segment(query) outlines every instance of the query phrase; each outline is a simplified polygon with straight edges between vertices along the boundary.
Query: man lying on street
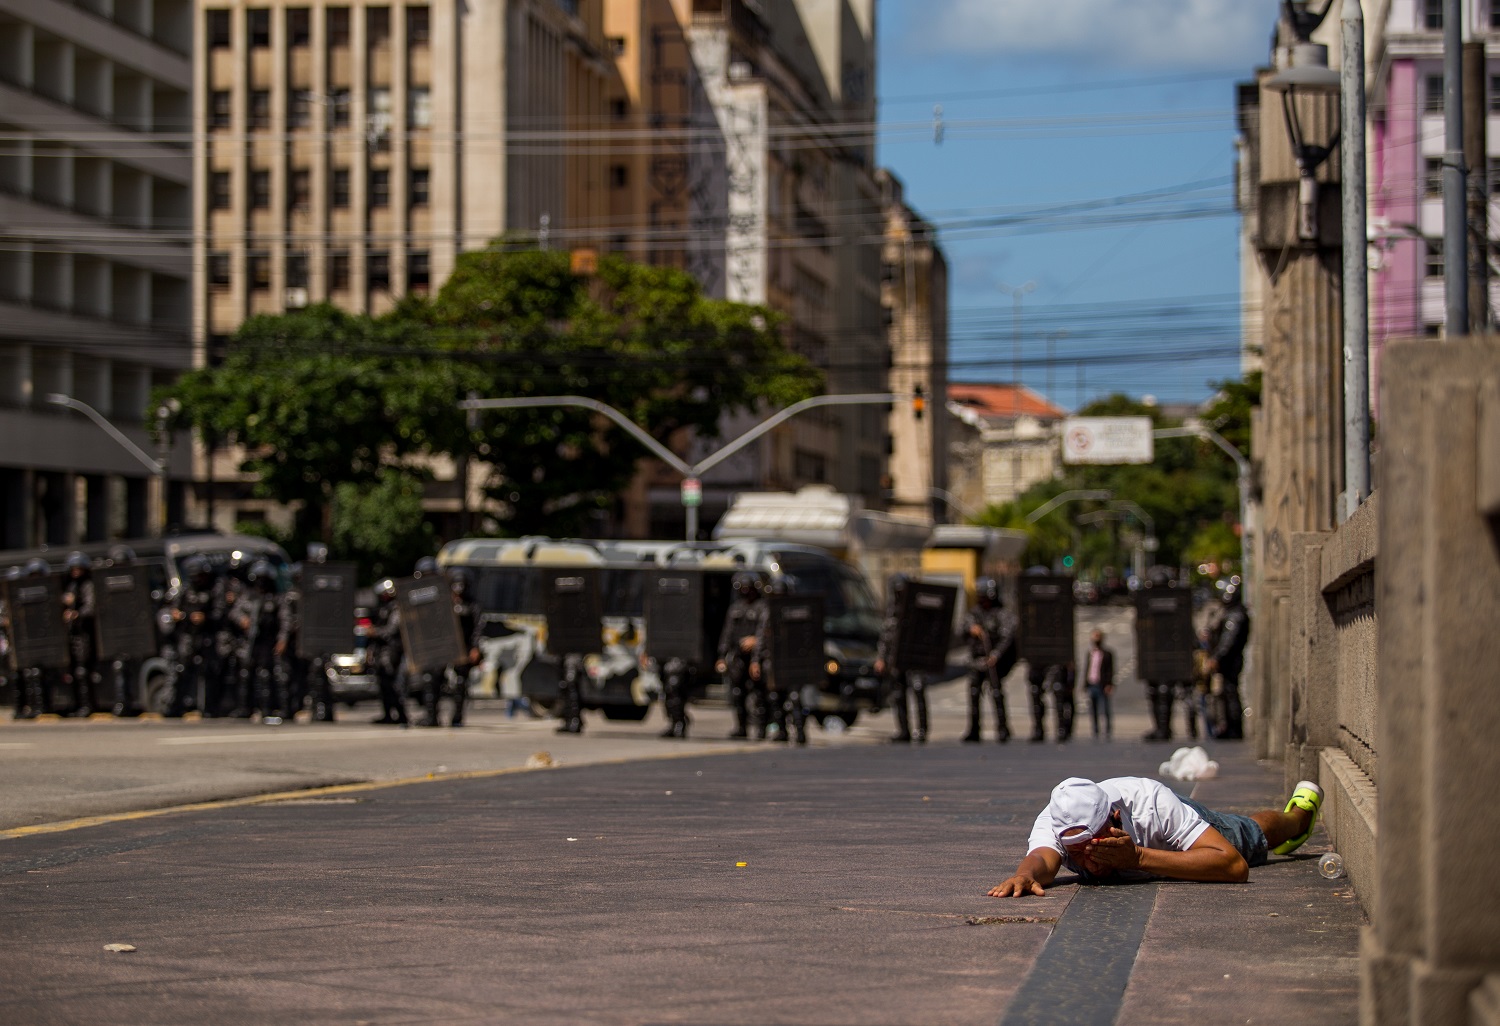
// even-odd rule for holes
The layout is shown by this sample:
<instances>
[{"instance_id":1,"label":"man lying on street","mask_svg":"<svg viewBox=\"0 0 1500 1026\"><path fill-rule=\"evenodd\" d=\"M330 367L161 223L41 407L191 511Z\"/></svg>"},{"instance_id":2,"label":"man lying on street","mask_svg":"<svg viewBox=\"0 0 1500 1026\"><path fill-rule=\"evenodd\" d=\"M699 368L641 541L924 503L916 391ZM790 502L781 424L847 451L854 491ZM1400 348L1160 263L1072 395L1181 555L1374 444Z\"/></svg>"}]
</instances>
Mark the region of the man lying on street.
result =
<instances>
[{"instance_id":1,"label":"man lying on street","mask_svg":"<svg viewBox=\"0 0 1500 1026\"><path fill-rule=\"evenodd\" d=\"M1158 877L1207 882L1245 882L1251 866L1265 864L1270 850L1283 855L1302 845L1312 833L1323 794L1316 782L1300 781L1282 813L1267 809L1249 816L1216 812L1177 794L1156 780L1137 777L1118 777L1096 782L1074 776L1063 781L1053 790L1050 803L1037 818L1029 838L1028 851L1011 877L989 891L989 897L1042 896L1064 865L1090 883L1112 878Z\"/></svg>"}]
</instances>

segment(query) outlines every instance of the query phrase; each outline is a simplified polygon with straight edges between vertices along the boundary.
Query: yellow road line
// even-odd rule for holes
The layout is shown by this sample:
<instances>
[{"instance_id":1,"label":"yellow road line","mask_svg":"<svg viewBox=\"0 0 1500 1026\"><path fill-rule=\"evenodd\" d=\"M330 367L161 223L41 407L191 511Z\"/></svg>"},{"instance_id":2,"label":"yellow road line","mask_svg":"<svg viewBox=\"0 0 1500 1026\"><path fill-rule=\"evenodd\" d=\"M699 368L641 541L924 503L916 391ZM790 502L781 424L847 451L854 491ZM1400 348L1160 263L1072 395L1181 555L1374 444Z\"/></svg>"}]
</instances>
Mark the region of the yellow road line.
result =
<instances>
[{"instance_id":1,"label":"yellow road line","mask_svg":"<svg viewBox=\"0 0 1500 1026\"><path fill-rule=\"evenodd\" d=\"M580 764L570 767L564 762L542 767L519 766L496 769L447 772L379 781L366 781L277 792L152 809L129 811L0 830L0 839L14 839L72 831L97 826L155 818L169 815L255 806L290 800L359 793L432 782L494 778L519 773L565 768L618 765L647 761L660 761L720 754L736 754L756 750L747 746L728 749L670 753L640 757L627 757Z\"/></svg>"}]
</instances>

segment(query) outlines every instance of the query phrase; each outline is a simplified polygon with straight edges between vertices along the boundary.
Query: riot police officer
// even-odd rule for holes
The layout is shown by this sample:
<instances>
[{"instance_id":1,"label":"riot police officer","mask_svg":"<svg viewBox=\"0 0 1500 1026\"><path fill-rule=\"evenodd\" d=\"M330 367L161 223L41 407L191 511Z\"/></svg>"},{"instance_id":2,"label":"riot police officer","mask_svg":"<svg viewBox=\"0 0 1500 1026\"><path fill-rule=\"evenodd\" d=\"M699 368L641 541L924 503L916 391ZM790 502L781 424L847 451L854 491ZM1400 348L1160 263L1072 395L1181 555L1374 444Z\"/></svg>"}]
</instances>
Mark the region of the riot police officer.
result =
<instances>
[{"instance_id":1,"label":"riot police officer","mask_svg":"<svg viewBox=\"0 0 1500 1026\"><path fill-rule=\"evenodd\" d=\"M468 676L472 668L480 664L481 654L479 646L478 607L472 596L473 584L471 572L464 568L456 568L448 574L455 608L459 622L461 635L468 647L464 661L451 667L441 676L430 674L425 675L423 693L424 715L421 726L439 726L439 711L440 695L447 689L453 702L450 726L462 728L469 686ZM436 568L435 560L431 565Z\"/></svg>"},{"instance_id":2,"label":"riot police officer","mask_svg":"<svg viewBox=\"0 0 1500 1026\"><path fill-rule=\"evenodd\" d=\"M1219 727L1214 736L1225 739L1243 739L1243 710L1239 687L1250 626L1249 615L1244 606L1240 583L1232 580L1222 592L1223 614L1209 659L1209 670L1219 675L1219 693L1214 696Z\"/></svg>"},{"instance_id":3,"label":"riot police officer","mask_svg":"<svg viewBox=\"0 0 1500 1026\"><path fill-rule=\"evenodd\" d=\"M174 625L176 640L176 678L167 716L182 716L191 695L194 706L204 715L217 715L220 709L223 687L216 644L221 627L213 570L206 558L197 554L186 557L181 566L182 582L171 602L170 619Z\"/></svg>"},{"instance_id":4,"label":"riot police officer","mask_svg":"<svg viewBox=\"0 0 1500 1026\"><path fill-rule=\"evenodd\" d=\"M400 615L395 582L388 577L378 582L375 589L377 598L372 637L365 656L375 672L382 703L382 715L371 722L382 724L398 724L408 727L409 721L406 706L404 648L400 630Z\"/></svg>"},{"instance_id":5,"label":"riot police officer","mask_svg":"<svg viewBox=\"0 0 1500 1026\"><path fill-rule=\"evenodd\" d=\"M729 737L733 739L745 739L753 729L757 739L764 739L766 722L761 682L750 677L749 666L765 611L763 599L764 583L758 572L738 571L731 580L735 596L728 610L718 643L716 669L723 677L729 697L735 725Z\"/></svg>"},{"instance_id":6,"label":"riot police officer","mask_svg":"<svg viewBox=\"0 0 1500 1026\"><path fill-rule=\"evenodd\" d=\"M255 705L253 672L248 663L247 648L248 639L240 618L232 614L249 592L246 578L252 566L235 557L213 584L212 618L215 625L213 640L214 679L211 684L212 698L206 702L205 715L222 715L227 705L229 714L235 718L250 718Z\"/></svg>"},{"instance_id":7,"label":"riot police officer","mask_svg":"<svg viewBox=\"0 0 1500 1026\"><path fill-rule=\"evenodd\" d=\"M110 664L111 686L111 713L117 717L137 717L141 711L135 699L134 686L140 667L139 658L114 658ZM131 568L136 560L136 554L131 548L123 544L115 544L108 549L105 564L110 567ZM140 601L148 601L147 596L142 596Z\"/></svg>"},{"instance_id":8,"label":"riot police officer","mask_svg":"<svg viewBox=\"0 0 1500 1026\"><path fill-rule=\"evenodd\" d=\"M69 676L73 698L73 715L86 717L91 713L97 665L95 634L95 591L89 559L83 552L74 550L66 559L66 576L61 591L62 615L67 634L69 657Z\"/></svg>"},{"instance_id":9,"label":"riot police officer","mask_svg":"<svg viewBox=\"0 0 1500 1026\"><path fill-rule=\"evenodd\" d=\"M969 726L961 741L974 744L982 740L982 707L984 694L987 690L995 707L998 741L1005 744L1010 737L1003 682L1017 661L1016 640L1018 622L1014 613L1005 609L997 580L991 577L981 577L975 583L976 605L965 615L964 632L970 648L970 668L968 676L968 696Z\"/></svg>"},{"instance_id":10,"label":"riot police officer","mask_svg":"<svg viewBox=\"0 0 1500 1026\"><path fill-rule=\"evenodd\" d=\"M1175 698L1185 682L1174 680L1145 680L1147 695L1153 722L1152 729L1143 735L1143 741L1170 741L1173 737L1171 723ZM1151 590L1175 587L1175 582L1169 570L1164 567L1152 567L1147 576L1146 587ZM1193 722L1191 707L1189 707L1189 723Z\"/></svg>"},{"instance_id":11,"label":"riot police officer","mask_svg":"<svg viewBox=\"0 0 1500 1026\"><path fill-rule=\"evenodd\" d=\"M299 653L302 624L302 607L304 568L303 563L294 563L290 569L291 585L281 598L278 631L274 652L286 680L287 702L286 715L293 719L310 697L312 702L311 717L314 722L335 722L335 714L331 683L328 678L326 654L319 653L309 660Z\"/></svg>"},{"instance_id":12,"label":"riot police officer","mask_svg":"<svg viewBox=\"0 0 1500 1026\"><path fill-rule=\"evenodd\" d=\"M773 740L785 743L795 738L797 745L807 744L806 723L808 715L798 681L786 679L784 674L779 673L769 649L769 634L772 626L769 613L761 619L750 663L750 677L765 689L768 734L774 730ZM791 583L785 574L773 579L769 589L769 594L782 595L791 593Z\"/></svg>"},{"instance_id":13,"label":"riot police officer","mask_svg":"<svg viewBox=\"0 0 1500 1026\"><path fill-rule=\"evenodd\" d=\"M926 742L928 729L928 711L925 693L925 677L919 673L909 673L894 662L901 625L900 615L908 582L906 574L892 574L888 582L888 599L886 613L878 641L874 668L876 675L884 679L897 720L897 732L889 738L893 743ZM916 730L912 731L911 714L914 709L916 716Z\"/></svg>"},{"instance_id":14,"label":"riot police officer","mask_svg":"<svg viewBox=\"0 0 1500 1026\"><path fill-rule=\"evenodd\" d=\"M239 652L248 689L250 712L261 712L262 722L272 725L281 724L285 708L285 697L282 693L280 676L277 672L275 651L281 627L282 614L276 570L268 560L257 560L250 567L247 588L230 615L242 637Z\"/></svg>"},{"instance_id":15,"label":"riot police officer","mask_svg":"<svg viewBox=\"0 0 1500 1026\"><path fill-rule=\"evenodd\" d=\"M51 672L42 666L17 666L17 710L14 718L25 720L52 712L52 681ZM45 560L32 557L23 568L14 569L10 575L13 587L26 579L37 580L44 579L49 576L50 570ZM16 610L10 609L7 616L17 616Z\"/></svg>"}]
</instances>

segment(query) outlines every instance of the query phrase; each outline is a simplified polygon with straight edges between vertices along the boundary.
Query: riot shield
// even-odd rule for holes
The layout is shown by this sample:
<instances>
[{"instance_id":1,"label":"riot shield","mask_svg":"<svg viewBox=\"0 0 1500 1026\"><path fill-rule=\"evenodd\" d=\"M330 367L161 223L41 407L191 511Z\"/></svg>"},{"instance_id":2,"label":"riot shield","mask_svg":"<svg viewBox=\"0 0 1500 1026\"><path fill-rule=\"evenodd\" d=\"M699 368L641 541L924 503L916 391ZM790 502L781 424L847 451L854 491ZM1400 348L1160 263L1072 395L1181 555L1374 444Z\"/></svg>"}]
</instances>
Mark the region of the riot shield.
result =
<instances>
[{"instance_id":1,"label":"riot shield","mask_svg":"<svg viewBox=\"0 0 1500 1026\"><path fill-rule=\"evenodd\" d=\"M894 667L899 671L938 675L946 670L957 590L954 586L909 581L904 590L901 606L897 611L899 625L893 657Z\"/></svg>"},{"instance_id":2,"label":"riot shield","mask_svg":"<svg viewBox=\"0 0 1500 1026\"><path fill-rule=\"evenodd\" d=\"M704 634L704 573L696 568L674 568L647 573L645 584L645 653L660 664L676 658L695 667L713 662L714 653Z\"/></svg>"},{"instance_id":3,"label":"riot shield","mask_svg":"<svg viewBox=\"0 0 1500 1026\"><path fill-rule=\"evenodd\" d=\"M98 571L94 574L96 643L99 659L107 661L147 658L157 654L158 647L153 606L150 593L149 568L142 566L120 566Z\"/></svg>"},{"instance_id":4,"label":"riot shield","mask_svg":"<svg viewBox=\"0 0 1500 1026\"><path fill-rule=\"evenodd\" d=\"M1019 621L1018 655L1035 668L1072 663L1075 659L1075 634L1074 601L1071 578L1064 576L1024 576L1018 579Z\"/></svg>"},{"instance_id":5,"label":"riot shield","mask_svg":"<svg viewBox=\"0 0 1500 1026\"><path fill-rule=\"evenodd\" d=\"M18 672L28 668L65 669L69 662L69 651L62 616L59 577L49 576L44 578L30 577L5 582L4 596L9 620L10 664L12 671Z\"/></svg>"},{"instance_id":6,"label":"riot shield","mask_svg":"<svg viewBox=\"0 0 1500 1026\"><path fill-rule=\"evenodd\" d=\"M352 563L304 565L300 602L297 652L298 658L309 659L352 651L354 643L356 568Z\"/></svg>"},{"instance_id":7,"label":"riot shield","mask_svg":"<svg viewBox=\"0 0 1500 1026\"><path fill-rule=\"evenodd\" d=\"M769 661L773 684L778 691L786 692L822 682L825 672L824 625L824 605L822 596L802 595L769 595L767 599L767 621L765 629L766 657Z\"/></svg>"},{"instance_id":8,"label":"riot shield","mask_svg":"<svg viewBox=\"0 0 1500 1026\"><path fill-rule=\"evenodd\" d=\"M543 608L547 626L547 653L557 656L583 655L601 652L603 647L602 630L603 609L598 570L593 568L543 569L542 574Z\"/></svg>"},{"instance_id":9,"label":"riot shield","mask_svg":"<svg viewBox=\"0 0 1500 1026\"><path fill-rule=\"evenodd\" d=\"M440 671L446 667L463 661L467 654L467 646L461 638L461 632L450 584L441 574L402 579L396 582L400 627L408 671L413 674Z\"/></svg>"},{"instance_id":10,"label":"riot shield","mask_svg":"<svg viewBox=\"0 0 1500 1026\"><path fill-rule=\"evenodd\" d=\"M1151 588L1137 592L1135 597L1136 613L1137 675L1144 680L1159 682L1187 682L1193 678L1193 652L1197 644L1192 621L1191 592L1184 588Z\"/></svg>"}]
</instances>

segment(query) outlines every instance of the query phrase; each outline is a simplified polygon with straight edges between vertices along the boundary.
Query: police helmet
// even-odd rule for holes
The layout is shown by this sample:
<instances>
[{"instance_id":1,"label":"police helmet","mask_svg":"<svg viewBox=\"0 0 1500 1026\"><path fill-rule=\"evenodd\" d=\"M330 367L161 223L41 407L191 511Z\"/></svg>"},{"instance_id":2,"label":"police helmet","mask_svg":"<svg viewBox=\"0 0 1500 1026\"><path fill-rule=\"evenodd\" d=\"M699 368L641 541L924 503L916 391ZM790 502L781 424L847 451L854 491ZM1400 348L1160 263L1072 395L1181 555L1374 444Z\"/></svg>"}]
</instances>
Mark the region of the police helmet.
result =
<instances>
[{"instance_id":1,"label":"police helmet","mask_svg":"<svg viewBox=\"0 0 1500 1026\"><path fill-rule=\"evenodd\" d=\"M435 574L439 572L439 568L435 559L430 556L424 556L417 561L414 568L414 576L420 576L426 574Z\"/></svg>"},{"instance_id":2,"label":"police helmet","mask_svg":"<svg viewBox=\"0 0 1500 1026\"><path fill-rule=\"evenodd\" d=\"M291 580L295 583L300 584L303 578L304 570L304 563L300 561L292 563L289 568L289 575Z\"/></svg>"},{"instance_id":3,"label":"police helmet","mask_svg":"<svg viewBox=\"0 0 1500 1026\"><path fill-rule=\"evenodd\" d=\"M274 588L276 584L276 570L269 561L262 559L257 559L249 566L248 581L262 588Z\"/></svg>"},{"instance_id":4,"label":"police helmet","mask_svg":"<svg viewBox=\"0 0 1500 1026\"><path fill-rule=\"evenodd\" d=\"M23 569L19 566L11 566L5 571L4 578L11 581L19 580L23 575Z\"/></svg>"},{"instance_id":5,"label":"police helmet","mask_svg":"<svg viewBox=\"0 0 1500 1026\"><path fill-rule=\"evenodd\" d=\"M80 551L74 550L68 556L65 562L65 566L69 572L76 570L89 571L91 563L87 555Z\"/></svg>"},{"instance_id":6,"label":"police helmet","mask_svg":"<svg viewBox=\"0 0 1500 1026\"><path fill-rule=\"evenodd\" d=\"M122 544L117 544L110 547L107 554L108 562L114 566L130 566L136 561L136 554L129 546Z\"/></svg>"},{"instance_id":7,"label":"police helmet","mask_svg":"<svg viewBox=\"0 0 1500 1026\"><path fill-rule=\"evenodd\" d=\"M1149 587L1156 588L1165 588L1170 587L1175 583L1169 570L1162 566L1155 566L1149 571L1147 581Z\"/></svg>"},{"instance_id":8,"label":"police helmet","mask_svg":"<svg viewBox=\"0 0 1500 1026\"><path fill-rule=\"evenodd\" d=\"M44 559L37 557L28 560L25 565L25 574L29 577L45 577L51 572L47 563Z\"/></svg>"},{"instance_id":9,"label":"police helmet","mask_svg":"<svg viewBox=\"0 0 1500 1026\"><path fill-rule=\"evenodd\" d=\"M377 583L375 587L375 591L378 598L385 601L389 601L395 598L397 590L394 580L390 578L384 578Z\"/></svg>"},{"instance_id":10,"label":"police helmet","mask_svg":"<svg viewBox=\"0 0 1500 1026\"><path fill-rule=\"evenodd\" d=\"M983 606L998 606L1002 604L998 582L992 577L982 577L975 582L976 600Z\"/></svg>"},{"instance_id":11,"label":"police helmet","mask_svg":"<svg viewBox=\"0 0 1500 1026\"><path fill-rule=\"evenodd\" d=\"M752 599L762 594L764 587L764 582L759 574L751 571L740 571L735 573L732 579L732 587L736 593L745 599Z\"/></svg>"},{"instance_id":12,"label":"police helmet","mask_svg":"<svg viewBox=\"0 0 1500 1026\"><path fill-rule=\"evenodd\" d=\"M472 571L467 568L459 567L449 570L450 585L452 592L461 597L467 597L473 586L474 581Z\"/></svg>"}]
</instances>

